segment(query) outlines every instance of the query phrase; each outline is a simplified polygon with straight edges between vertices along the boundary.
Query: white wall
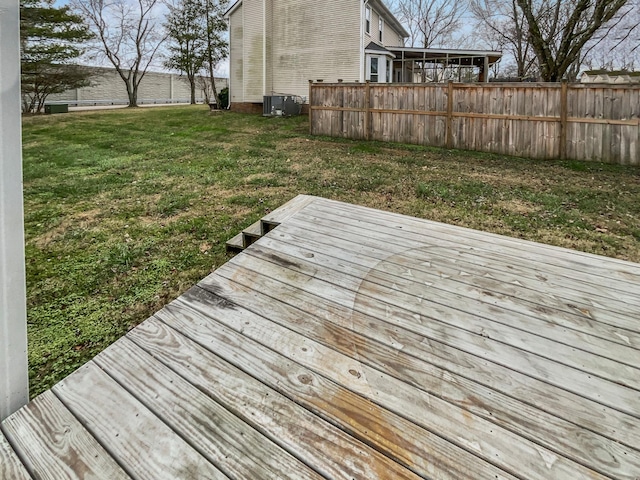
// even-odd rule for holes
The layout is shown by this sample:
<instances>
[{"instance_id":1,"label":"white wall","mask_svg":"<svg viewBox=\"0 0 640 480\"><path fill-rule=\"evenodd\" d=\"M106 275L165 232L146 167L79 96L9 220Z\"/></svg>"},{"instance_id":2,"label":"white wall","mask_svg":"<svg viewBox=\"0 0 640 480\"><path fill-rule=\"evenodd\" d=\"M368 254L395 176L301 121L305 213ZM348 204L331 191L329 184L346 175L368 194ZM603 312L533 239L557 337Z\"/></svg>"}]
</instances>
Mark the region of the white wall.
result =
<instances>
[{"instance_id":1,"label":"white wall","mask_svg":"<svg viewBox=\"0 0 640 480\"><path fill-rule=\"evenodd\" d=\"M21 138L21 114L19 78L20 67L19 52L19 0L0 0L0 421L28 402L28 386L26 300L23 219Z\"/></svg>"},{"instance_id":2,"label":"white wall","mask_svg":"<svg viewBox=\"0 0 640 480\"><path fill-rule=\"evenodd\" d=\"M62 93L48 96L47 102L68 102L73 103L77 101L85 103L113 101L124 104L129 103L124 83L117 73L114 68L95 68L96 74L92 79L92 86L70 90ZM175 74L156 72L148 72L141 82L138 93L138 103L152 103L156 101L189 101L190 97L189 83L186 77ZM227 78L216 78L216 87L218 91L228 86ZM203 101L204 97L203 93L196 85L196 101Z\"/></svg>"}]
</instances>

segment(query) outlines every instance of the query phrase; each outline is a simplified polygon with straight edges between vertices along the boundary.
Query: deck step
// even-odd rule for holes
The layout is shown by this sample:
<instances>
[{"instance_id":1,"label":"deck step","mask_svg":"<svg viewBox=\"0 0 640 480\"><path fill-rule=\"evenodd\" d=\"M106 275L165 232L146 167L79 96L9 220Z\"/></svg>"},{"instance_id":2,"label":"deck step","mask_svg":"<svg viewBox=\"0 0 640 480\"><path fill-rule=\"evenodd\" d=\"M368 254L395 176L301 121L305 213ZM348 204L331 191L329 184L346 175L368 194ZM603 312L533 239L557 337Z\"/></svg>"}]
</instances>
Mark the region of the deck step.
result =
<instances>
[{"instance_id":1,"label":"deck step","mask_svg":"<svg viewBox=\"0 0 640 480\"><path fill-rule=\"evenodd\" d=\"M301 194L295 197L273 211L263 217L258 221L246 228L241 232L226 242L226 248L228 252L238 252L243 250L284 221L297 213L307 205L313 201L315 197Z\"/></svg>"},{"instance_id":2,"label":"deck step","mask_svg":"<svg viewBox=\"0 0 640 480\"><path fill-rule=\"evenodd\" d=\"M243 245L245 249L261 237L263 233L262 232L261 221L259 220L242 231Z\"/></svg>"},{"instance_id":3,"label":"deck step","mask_svg":"<svg viewBox=\"0 0 640 480\"><path fill-rule=\"evenodd\" d=\"M243 233L241 232L226 242L226 248L227 252L239 252L244 249L243 240Z\"/></svg>"},{"instance_id":4,"label":"deck step","mask_svg":"<svg viewBox=\"0 0 640 480\"><path fill-rule=\"evenodd\" d=\"M300 194L278 208L268 214L261 219L262 227L262 234L264 235L284 221L299 212L303 208L313 201L315 197L308 195Z\"/></svg>"}]
</instances>

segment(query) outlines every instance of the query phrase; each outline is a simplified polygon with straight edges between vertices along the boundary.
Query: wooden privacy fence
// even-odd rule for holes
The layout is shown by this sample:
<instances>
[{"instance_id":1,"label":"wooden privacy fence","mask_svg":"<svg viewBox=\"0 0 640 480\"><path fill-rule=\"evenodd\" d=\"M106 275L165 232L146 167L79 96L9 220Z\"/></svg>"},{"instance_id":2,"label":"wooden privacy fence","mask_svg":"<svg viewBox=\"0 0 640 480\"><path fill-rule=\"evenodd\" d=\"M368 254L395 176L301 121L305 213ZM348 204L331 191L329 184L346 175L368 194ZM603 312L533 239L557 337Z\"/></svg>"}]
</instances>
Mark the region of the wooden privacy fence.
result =
<instances>
[{"instance_id":1,"label":"wooden privacy fence","mask_svg":"<svg viewBox=\"0 0 640 480\"><path fill-rule=\"evenodd\" d=\"M416 144L482 151L541 159L557 158L640 165L640 85L568 84L564 83L426 84L372 84L367 82L351 84L310 83L309 101L310 128L311 134Z\"/></svg>"}]
</instances>

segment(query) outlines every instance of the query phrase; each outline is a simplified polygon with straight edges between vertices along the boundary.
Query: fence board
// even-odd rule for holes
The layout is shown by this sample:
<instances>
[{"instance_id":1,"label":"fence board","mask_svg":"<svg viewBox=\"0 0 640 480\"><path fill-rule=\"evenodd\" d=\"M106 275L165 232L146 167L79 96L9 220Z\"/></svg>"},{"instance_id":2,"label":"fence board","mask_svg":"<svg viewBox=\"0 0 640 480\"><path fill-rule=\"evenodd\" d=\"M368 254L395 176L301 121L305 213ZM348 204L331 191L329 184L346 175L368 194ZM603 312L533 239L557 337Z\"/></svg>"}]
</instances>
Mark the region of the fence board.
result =
<instances>
[{"instance_id":1,"label":"fence board","mask_svg":"<svg viewBox=\"0 0 640 480\"><path fill-rule=\"evenodd\" d=\"M310 88L311 134L448 147L544 159L564 157L569 159L640 165L640 86L626 85L572 84L563 89L561 84L548 83L526 84L337 84L311 83Z\"/></svg>"}]
</instances>

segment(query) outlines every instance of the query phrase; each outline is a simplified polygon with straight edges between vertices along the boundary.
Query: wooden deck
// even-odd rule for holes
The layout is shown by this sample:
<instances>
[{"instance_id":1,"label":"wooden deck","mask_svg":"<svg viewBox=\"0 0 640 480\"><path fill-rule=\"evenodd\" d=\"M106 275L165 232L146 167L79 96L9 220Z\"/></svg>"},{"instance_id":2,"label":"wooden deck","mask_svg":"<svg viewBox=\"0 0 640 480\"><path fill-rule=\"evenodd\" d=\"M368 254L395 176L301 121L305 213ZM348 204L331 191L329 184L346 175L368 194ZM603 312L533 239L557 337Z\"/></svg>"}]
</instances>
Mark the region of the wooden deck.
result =
<instances>
[{"instance_id":1,"label":"wooden deck","mask_svg":"<svg viewBox=\"0 0 640 480\"><path fill-rule=\"evenodd\" d=\"M634 479L640 478L640 265L311 197L298 197L296 209L291 205L265 219L265 225L277 226L216 271L53 388L3 422L0 440L0 478L273 479Z\"/></svg>"}]
</instances>

